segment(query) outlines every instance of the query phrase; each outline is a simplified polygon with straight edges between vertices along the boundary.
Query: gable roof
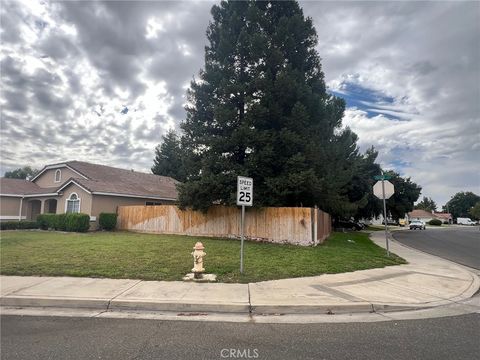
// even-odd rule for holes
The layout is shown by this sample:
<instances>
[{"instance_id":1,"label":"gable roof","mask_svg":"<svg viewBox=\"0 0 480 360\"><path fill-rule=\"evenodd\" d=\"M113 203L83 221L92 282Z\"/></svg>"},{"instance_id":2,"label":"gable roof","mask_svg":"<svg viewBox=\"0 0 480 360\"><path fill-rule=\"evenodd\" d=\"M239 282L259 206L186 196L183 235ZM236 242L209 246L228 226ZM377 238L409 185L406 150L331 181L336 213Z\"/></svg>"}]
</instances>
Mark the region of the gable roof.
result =
<instances>
[{"instance_id":1,"label":"gable roof","mask_svg":"<svg viewBox=\"0 0 480 360\"><path fill-rule=\"evenodd\" d=\"M432 213L428 211L417 209L407 214L411 218L434 218L443 219L447 220L452 218L452 215L449 213L438 213L436 212Z\"/></svg>"},{"instance_id":2,"label":"gable roof","mask_svg":"<svg viewBox=\"0 0 480 360\"><path fill-rule=\"evenodd\" d=\"M68 161L62 163L54 164L45 166L31 181L23 180L22 185L13 185L9 187L16 192L13 194L27 194L40 192L45 193L47 189L50 192L59 192L72 183L75 183L93 194L141 197L157 199L161 199L176 200L178 195L176 186L180 183L173 178L107 166L78 161ZM53 169L66 167L74 171L78 176L70 178L59 186L54 188L46 188L42 188L35 184L34 180L47 170ZM7 194L2 188L2 194Z\"/></svg>"},{"instance_id":3,"label":"gable roof","mask_svg":"<svg viewBox=\"0 0 480 360\"><path fill-rule=\"evenodd\" d=\"M64 168L64 167L68 168L74 172L80 177L87 178L76 170L72 168L66 163L58 163L56 164L52 164L44 166L40 171L36 173L34 177L30 179L30 181L34 181L47 170Z\"/></svg>"},{"instance_id":4,"label":"gable roof","mask_svg":"<svg viewBox=\"0 0 480 360\"><path fill-rule=\"evenodd\" d=\"M430 212L424 210L418 209L416 209L411 212L407 213L410 218L433 218L436 216Z\"/></svg>"},{"instance_id":5,"label":"gable roof","mask_svg":"<svg viewBox=\"0 0 480 360\"><path fill-rule=\"evenodd\" d=\"M0 193L3 195L15 195L17 196L41 194L55 194L57 187L43 188L32 182L28 180L20 179L4 178L0 178Z\"/></svg>"},{"instance_id":6,"label":"gable roof","mask_svg":"<svg viewBox=\"0 0 480 360\"><path fill-rule=\"evenodd\" d=\"M87 179L75 178L78 183L88 189L93 193L106 193L141 196L148 196L157 198L172 199L176 199L178 194L176 188L179 182L170 177L162 176L107 166L78 161L70 161L65 164L85 176Z\"/></svg>"},{"instance_id":7,"label":"gable roof","mask_svg":"<svg viewBox=\"0 0 480 360\"><path fill-rule=\"evenodd\" d=\"M452 218L452 215L449 213L438 213L436 212L434 213L435 217L443 219L448 219Z\"/></svg>"}]
</instances>

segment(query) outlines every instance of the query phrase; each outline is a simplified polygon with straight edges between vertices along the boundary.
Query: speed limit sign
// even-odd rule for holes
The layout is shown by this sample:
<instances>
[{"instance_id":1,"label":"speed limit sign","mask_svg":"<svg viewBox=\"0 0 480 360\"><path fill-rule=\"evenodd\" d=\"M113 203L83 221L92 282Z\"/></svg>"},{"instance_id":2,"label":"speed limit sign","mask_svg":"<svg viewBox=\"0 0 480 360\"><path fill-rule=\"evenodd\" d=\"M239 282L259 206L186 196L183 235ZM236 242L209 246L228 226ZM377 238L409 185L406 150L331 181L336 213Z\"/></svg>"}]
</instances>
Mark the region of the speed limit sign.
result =
<instances>
[{"instance_id":1,"label":"speed limit sign","mask_svg":"<svg viewBox=\"0 0 480 360\"><path fill-rule=\"evenodd\" d=\"M237 206L253 206L253 179L245 177L239 176L237 178Z\"/></svg>"},{"instance_id":2,"label":"speed limit sign","mask_svg":"<svg viewBox=\"0 0 480 360\"><path fill-rule=\"evenodd\" d=\"M245 206L253 206L253 179L247 177L237 176L237 205L241 207L241 239L240 262L240 272L242 275L244 270L243 266L244 248L244 238L245 216Z\"/></svg>"}]
</instances>

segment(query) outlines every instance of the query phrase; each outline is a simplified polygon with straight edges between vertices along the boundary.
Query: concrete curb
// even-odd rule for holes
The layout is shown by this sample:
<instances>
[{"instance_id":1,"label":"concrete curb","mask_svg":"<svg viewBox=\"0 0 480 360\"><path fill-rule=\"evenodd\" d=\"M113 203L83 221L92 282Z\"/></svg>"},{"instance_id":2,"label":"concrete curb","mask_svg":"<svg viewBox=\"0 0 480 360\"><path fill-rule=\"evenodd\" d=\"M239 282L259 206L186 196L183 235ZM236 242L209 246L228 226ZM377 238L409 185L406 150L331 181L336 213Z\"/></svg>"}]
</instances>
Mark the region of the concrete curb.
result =
<instances>
[{"instance_id":1,"label":"concrete curb","mask_svg":"<svg viewBox=\"0 0 480 360\"><path fill-rule=\"evenodd\" d=\"M83 308L99 310L108 310L110 300L106 299L101 300L99 299L71 298L39 298L20 296L5 296L0 299L0 306L19 307L45 307L68 308Z\"/></svg>"},{"instance_id":2,"label":"concrete curb","mask_svg":"<svg viewBox=\"0 0 480 360\"><path fill-rule=\"evenodd\" d=\"M371 303L364 303L343 305L339 304L323 305L271 305L255 305L251 307L251 311L252 315L279 314L337 314L360 313L369 313L374 312Z\"/></svg>"},{"instance_id":3,"label":"concrete curb","mask_svg":"<svg viewBox=\"0 0 480 360\"><path fill-rule=\"evenodd\" d=\"M0 306L20 308L26 307L39 308L57 308L86 309L102 311L114 310L123 311L155 311L178 312L227 313L259 315L280 314L331 314L380 313L429 309L447 305L468 299L470 296L435 303L417 304L410 305L406 304L389 304L371 303L318 305L297 305L265 304L252 306L240 304L210 303L206 304L144 301L115 301L92 299L39 298L16 296L7 296L0 299Z\"/></svg>"},{"instance_id":4,"label":"concrete curb","mask_svg":"<svg viewBox=\"0 0 480 360\"><path fill-rule=\"evenodd\" d=\"M248 315L250 306L248 305L236 304L214 303L203 304L201 303L185 303L165 302L143 301L127 301L124 300L120 301L112 301L108 309L111 310L128 310L151 311L160 311L183 312L207 312L230 313L244 313Z\"/></svg>"}]
</instances>

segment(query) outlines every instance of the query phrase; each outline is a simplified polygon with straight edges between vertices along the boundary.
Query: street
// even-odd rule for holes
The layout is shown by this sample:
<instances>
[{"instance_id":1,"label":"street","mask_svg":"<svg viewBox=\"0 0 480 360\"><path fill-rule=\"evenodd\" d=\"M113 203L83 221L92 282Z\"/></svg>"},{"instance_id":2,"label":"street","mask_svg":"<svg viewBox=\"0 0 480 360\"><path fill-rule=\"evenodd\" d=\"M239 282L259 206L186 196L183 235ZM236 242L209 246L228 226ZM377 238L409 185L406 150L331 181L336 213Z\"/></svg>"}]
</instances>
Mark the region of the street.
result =
<instances>
[{"instance_id":1,"label":"street","mask_svg":"<svg viewBox=\"0 0 480 360\"><path fill-rule=\"evenodd\" d=\"M281 325L277 324L241 324L213 322L166 321L124 319L5 316L1 317L1 359L181 359L223 359L227 358L276 359L475 359L480 351L479 334L480 316L476 314L462 316L422 320L378 322L374 323Z\"/></svg>"},{"instance_id":2,"label":"street","mask_svg":"<svg viewBox=\"0 0 480 360\"><path fill-rule=\"evenodd\" d=\"M476 269L480 269L480 232L478 226L472 227L460 227L436 228L427 225L427 230L414 230L396 231L392 233L394 238L401 243L414 248Z\"/></svg>"}]
</instances>

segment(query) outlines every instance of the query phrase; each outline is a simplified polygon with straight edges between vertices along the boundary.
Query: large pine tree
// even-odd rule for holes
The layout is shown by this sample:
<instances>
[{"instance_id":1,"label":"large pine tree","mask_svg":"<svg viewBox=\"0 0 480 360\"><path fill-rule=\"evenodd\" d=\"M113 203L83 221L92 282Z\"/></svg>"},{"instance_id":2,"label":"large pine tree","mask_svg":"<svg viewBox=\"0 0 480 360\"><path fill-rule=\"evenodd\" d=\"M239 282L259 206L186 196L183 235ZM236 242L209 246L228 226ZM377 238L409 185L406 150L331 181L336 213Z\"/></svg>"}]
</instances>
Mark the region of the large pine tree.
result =
<instances>
[{"instance_id":1,"label":"large pine tree","mask_svg":"<svg viewBox=\"0 0 480 360\"><path fill-rule=\"evenodd\" d=\"M318 206L335 214L353 209L348 197L348 186L354 174L354 164L359 158L356 135L348 129L340 130L345 104L343 100L327 93L319 56L316 50L317 35L310 18L305 18L301 9L296 1L240 1L222 2L212 8L213 20L206 31L209 43L205 52L205 66L198 79L191 83L186 119L181 126L183 130L182 147L187 157L187 180L180 188L180 206L206 210L212 203L235 204L236 175L251 176L254 180L254 203L258 206Z\"/></svg>"},{"instance_id":2,"label":"large pine tree","mask_svg":"<svg viewBox=\"0 0 480 360\"><path fill-rule=\"evenodd\" d=\"M177 135L174 130L169 130L162 138L162 143L156 147L155 152L154 164L151 170L153 174L171 177L182 182L186 180L186 169L183 164L184 158L182 155L182 150L180 142Z\"/></svg>"}]
</instances>

